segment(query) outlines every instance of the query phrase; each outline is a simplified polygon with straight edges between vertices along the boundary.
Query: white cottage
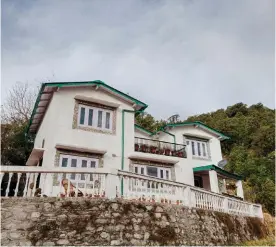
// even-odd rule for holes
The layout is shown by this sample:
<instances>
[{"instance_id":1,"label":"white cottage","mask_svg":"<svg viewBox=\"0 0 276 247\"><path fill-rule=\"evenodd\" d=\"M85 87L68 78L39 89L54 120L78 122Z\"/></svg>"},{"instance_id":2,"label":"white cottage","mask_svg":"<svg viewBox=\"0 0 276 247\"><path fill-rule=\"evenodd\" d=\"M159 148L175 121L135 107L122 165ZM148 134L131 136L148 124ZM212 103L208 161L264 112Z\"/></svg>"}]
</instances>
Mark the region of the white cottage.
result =
<instances>
[{"instance_id":1,"label":"white cottage","mask_svg":"<svg viewBox=\"0 0 276 247\"><path fill-rule=\"evenodd\" d=\"M227 193L227 188L228 179L236 180L236 196L243 199L243 190L240 176L228 172L216 166L222 159L221 146L220 142L230 138L200 122L192 122L169 124L155 133L149 131L135 124L135 115L141 113L147 108L146 104L100 81L88 81L86 82L59 82L42 84L41 89L37 98L28 128L27 134L35 134L34 148L27 162L27 166L41 166L49 171L59 168L80 169L91 171L96 168L115 169L128 172L198 187L217 193ZM57 176L47 177L44 193L58 193L61 177ZM93 181L93 177L87 180L84 174L67 174L67 179L81 190L84 186L84 179L86 184ZM139 187L148 187L143 182Z\"/></svg>"}]
</instances>

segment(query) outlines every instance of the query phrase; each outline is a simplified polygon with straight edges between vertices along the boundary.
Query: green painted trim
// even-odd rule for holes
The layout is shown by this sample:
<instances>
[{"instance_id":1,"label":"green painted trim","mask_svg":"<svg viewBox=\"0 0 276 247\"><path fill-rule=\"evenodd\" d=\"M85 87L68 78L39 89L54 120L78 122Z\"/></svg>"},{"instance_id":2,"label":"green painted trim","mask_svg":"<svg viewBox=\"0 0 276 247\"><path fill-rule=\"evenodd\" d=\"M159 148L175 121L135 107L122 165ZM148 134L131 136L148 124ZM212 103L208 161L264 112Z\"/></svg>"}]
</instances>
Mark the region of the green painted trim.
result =
<instances>
[{"instance_id":1,"label":"green painted trim","mask_svg":"<svg viewBox=\"0 0 276 247\"><path fill-rule=\"evenodd\" d=\"M37 109L38 105L39 104L42 93L44 90L45 86L43 83L39 91L38 96L35 103L34 108L32 112L30 120L25 133L26 133L27 136L31 125L32 124L34 115Z\"/></svg>"},{"instance_id":2,"label":"green painted trim","mask_svg":"<svg viewBox=\"0 0 276 247\"><path fill-rule=\"evenodd\" d=\"M142 106L141 107L140 111L144 111L148 106L148 105L114 88L106 84L103 81L97 80L93 81L89 81L69 82L56 82L44 83L42 84L33 110L32 113L27 129L26 133L28 133L33 120L33 118L40 100L42 93L45 87L56 87L60 88L68 86L78 86L91 85L95 85L102 86L120 95L121 96L126 98L132 101L136 104L140 106ZM140 114L137 111L136 115Z\"/></svg>"},{"instance_id":3,"label":"green painted trim","mask_svg":"<svg viewBox=\"0 0 276 247\"><path fill-rule=\"evenodd\" d=\"M151 135L154 133L136 124L134 124L135 128L140 129L140 130L145 132L150 135Z\"/></svg>"},{"instance_id":4,"label":"green painted trim","mask_svg":"<svg viewBox=\"0 0 276 247\"><path fill-rule=\"evenodd\" d=\"M190 122L178 123L172 124L168 124L164 127L176 127L183 126L196 125L204 127L215 133L225 139L229 139L231 138L214 129L199 121L194 121L196 122Z\"/></svg>"},{"instance_id":5,"label":"green painted trim","mask_svg":"<svg viewBox=\"0 0 276 247\"><path fill-rule=\"evenodd\" d=\"M200 171L205 171L214 170L218 173L234 179L239 180L243 180L243 177L239 175L232 173L231 173L216 166L212 164L213 165L202 166L193 168L194 173L195 172Z\"/></svg>"}]
</instances>

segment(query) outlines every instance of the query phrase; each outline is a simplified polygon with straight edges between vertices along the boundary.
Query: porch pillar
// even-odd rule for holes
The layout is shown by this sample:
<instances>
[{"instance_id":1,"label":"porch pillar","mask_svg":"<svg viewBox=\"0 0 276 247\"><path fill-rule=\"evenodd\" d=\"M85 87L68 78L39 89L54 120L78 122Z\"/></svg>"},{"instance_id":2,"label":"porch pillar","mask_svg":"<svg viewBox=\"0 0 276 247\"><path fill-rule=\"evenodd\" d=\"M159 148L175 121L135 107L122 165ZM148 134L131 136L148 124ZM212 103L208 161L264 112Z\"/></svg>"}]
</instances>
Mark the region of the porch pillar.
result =
<instances>
[{"instance_id":1,"label":"porch pillar","mask_svg":"<svg viewBox=\"0 0 276 247\"><path fill-rule=\"evenodd\" d=\"M244 194L243 189L242 182L243 181L239 180L236 182L237 192L237 196L243 198L244 200Z\"/></svg>"},{"instance_id":2,"label":"porch pillar","mask_svg":"<svg viewBox=\"0 0 276 247\"><path fill-rule=\"evenodd\" d=\"M219 188L218 181L217 172L214 170L209 170L209 174L210 186L211 191L215 193L219 193Z\"/></svg>"}]
</instances>

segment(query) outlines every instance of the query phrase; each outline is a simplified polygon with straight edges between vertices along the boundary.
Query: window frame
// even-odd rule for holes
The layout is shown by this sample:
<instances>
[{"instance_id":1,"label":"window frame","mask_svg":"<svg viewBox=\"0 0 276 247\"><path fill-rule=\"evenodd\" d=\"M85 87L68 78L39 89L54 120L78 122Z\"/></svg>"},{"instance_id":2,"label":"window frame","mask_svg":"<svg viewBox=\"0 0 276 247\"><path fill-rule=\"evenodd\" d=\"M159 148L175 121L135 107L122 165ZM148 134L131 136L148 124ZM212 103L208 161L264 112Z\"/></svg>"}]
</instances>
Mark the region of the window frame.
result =
<instances>
[{"instance_id":1,"label":"window frame","mask_svg":"<svg viewBox=\"0 0 276 247\"><path fill-rule=\"evenodd\" d=\"M59 163L59 167L64 168L80 168L87 169L88 171L91 169L100 167L99 166L99 159L95 158L88 157L82 156L73 155L65 154L60 154ZM60 181L65 178L71 181L69 182L72 183L75 187L77 183L80 188L81 186L79 185L84 185L85 181L87 185L88 184L93 184L94 181L93 176L91 173L90 176L86 176L86 179L82 179L83 176L81 175L88 175L86 174L81 174L73 173L75 174L71 174L59 175L59 179L58 180ZM62 166L62 163L64 158L67 159L67 165L66 167ZM87 162L87 167L82 167L83 160ZM76 166L72 167L72 160L76 160ZM95 162L95 167L91 167L91 162ZM88 164L90 164L90 168L89 166ZM73 177L71 176L74 175Z\"/></svg>"},{"instance_id":2,"label":"window frame","mask_svg":"<svg viewBox=\"0 0 276 247\"><path fill-rule=\"evenodd\" d=\"M81 128L83 127L91 129L95 129L109 132L113 132L113 118L115 113L114 110L102 108L102 107L91 106L79 103L78 107L77 122L77 126ZM84 122L85 123L81 124L81 109L84 108ZM92 125L89 125L90 115L89 113L91 109L93 111L92 116ZM107 117L107 113L109 113L109 129L105 127L108 126L106 121ZM102 112L101 119L101 123L99 128L99 111Z\"/></svg>"},{"instance_id":3,"label":"window frame","mask_svg":"<svg viewBox=\"0 0 276 247\"><path fill-rule=\"evenodd\" d=\"M209 142L208 140L200 140L190 139L188 140L191 144L191 146L192 152L191 152L193 157L205 159L210 159L211 153L210 155Z\"/></svg>"},{"instance_id":4,"label":"window frame","mask_svg":"<svg viewBox=\"0 0 276 247\"><path fill-rule=\"evenodd\" d=\"M149 176L155 178L167 180L172 180L172 173L171 168L158 166L151 165L147 165L133 164L134 170L133 168L134 173L135 173L139 175L144 175ZM153 168L157 168L157 177L148 175L147 169L148 167ZM163 173L163 178L161 178L161 173ZM141 174L142 168L144 174ZM136 173L136 169L139 172L137 173Z\"/></svg>"}]
</instances>

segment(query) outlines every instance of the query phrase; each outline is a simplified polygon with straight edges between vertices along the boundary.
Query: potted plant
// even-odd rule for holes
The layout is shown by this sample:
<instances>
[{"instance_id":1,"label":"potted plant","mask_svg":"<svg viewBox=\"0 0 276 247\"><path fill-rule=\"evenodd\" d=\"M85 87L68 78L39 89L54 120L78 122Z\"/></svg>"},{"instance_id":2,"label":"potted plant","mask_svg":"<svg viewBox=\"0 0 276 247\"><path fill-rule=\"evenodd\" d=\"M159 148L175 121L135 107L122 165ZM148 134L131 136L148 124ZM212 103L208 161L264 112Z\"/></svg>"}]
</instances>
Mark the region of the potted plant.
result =
<instances>
[{"instance_id":1,"label":"potted plant","mask_svg":"<svg viewBox=\"0 0 276 247\"><path fill-rule=\"evenodd\" d=\"M150 148L150 152L154 154L157 152L157 147L153 145L151 145Z\"/></svg>"},{"instance_id":2,"label":"potted plant","mask_svg":"<svg viewBox=\"0 0 276 247\"><path fill-rule=\"evenodd\" d=\"M166 146L165 149L165 155L170 156L171 152L171 150L169 146Z\"/></svg>"},{"instance_id":3,"label":"potted plant","mask_svg":"<svg viewBox=\"0 0 276 247\"><path fill-rule=\"evenodd\" d=\"M148 146L146 144L142 144L141 147L141 151L144 152L148 152Z\"/></svg>"},{"instance_id":4,"label":"potted plant","mask_svg":"<svg viewBox=\"0 0 276 247\"><path fill-rule=\"evenodd\" d=\"M135 151L139 151L139 144L137 143L135 143Z\"/></svg>"},{"instance_id":5,"label":"potted plant","mask_svg":"<svg viewBox=\"0 0 276 247\"><path fill-rule=\"evenodd\" d=\"M178 151L178 155L176 156L180 157L184 157L183 151Z\"/></svg>"}]
</instances>

